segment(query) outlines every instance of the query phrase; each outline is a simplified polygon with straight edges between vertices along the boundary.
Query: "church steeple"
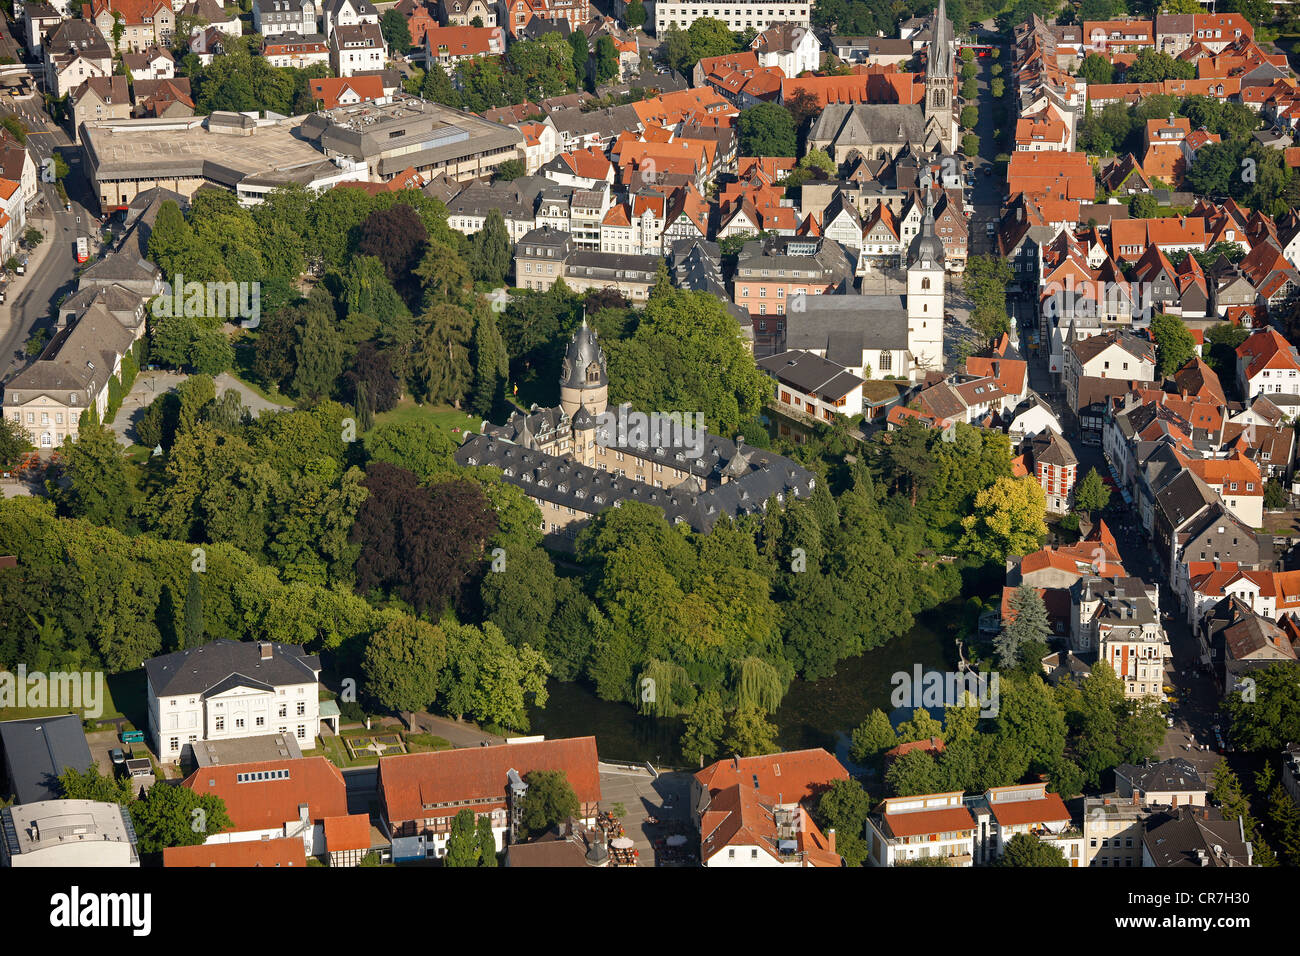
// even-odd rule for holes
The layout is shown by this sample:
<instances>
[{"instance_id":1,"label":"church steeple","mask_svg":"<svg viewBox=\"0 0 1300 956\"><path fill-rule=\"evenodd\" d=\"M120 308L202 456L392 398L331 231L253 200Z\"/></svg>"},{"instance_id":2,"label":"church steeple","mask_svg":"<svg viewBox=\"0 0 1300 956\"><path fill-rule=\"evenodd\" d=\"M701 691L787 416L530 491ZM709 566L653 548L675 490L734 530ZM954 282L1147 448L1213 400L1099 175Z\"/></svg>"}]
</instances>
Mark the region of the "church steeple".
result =
<instances>
[{"instance_id":1,"label":"church steeple","mask_svg":"<svg viewBox=\"0 0 1300 956\"><path fill-rule=\"evenodd\" d=\"M953 110L954 60L954 40L952 26L947 17L945 0L940 0L932 23L930 43L928 47L925 79L926 95L924 112L927 118L934 116L943 119L946 125L951 124Z\"/></svg>"}]
</instances>

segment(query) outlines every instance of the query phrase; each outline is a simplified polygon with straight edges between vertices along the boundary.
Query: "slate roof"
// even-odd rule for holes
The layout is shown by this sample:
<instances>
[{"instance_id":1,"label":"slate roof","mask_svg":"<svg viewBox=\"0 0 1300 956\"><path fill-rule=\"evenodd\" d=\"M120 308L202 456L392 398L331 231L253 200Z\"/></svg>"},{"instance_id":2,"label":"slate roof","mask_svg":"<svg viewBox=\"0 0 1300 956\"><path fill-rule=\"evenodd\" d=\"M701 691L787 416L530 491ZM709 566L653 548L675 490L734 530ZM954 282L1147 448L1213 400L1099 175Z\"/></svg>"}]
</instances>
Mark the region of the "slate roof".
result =
<instances>
[{"instance_id":1,"label":"slate roof","mask_svg":"<svg viewBox=\"0 0 1300 956\"><path fill-rule=\"evenodd\" d=\"M1170 812L1157 815L1147 821L1143 841L1145 854L1150 856L1156 867L1220 867L1249 866L1252 853L1244 838L1241 822L1225 820L1217 808L1184 806Z\"/></svg>"},{"instance_id":2,"label":"slate roof","mask_svg":"<svg viewBox=\"0 0 1300 956\"><path fill-rule=\"evenodd\" d=\"M611 445L624 453L686 471L703 480L720 482L725 473L731 480L702 491L684 484L675 488L661 488L485 435L473 435L462 444L455 454L457 464L500 468L506 480L531 496L592 515L627 501L639 501L659 507L671 523L686 522L696 531L708 532L720 516L762 512L769 497L808 497L817 479L801 466L775 453L746 447L743 451L728 439L706 433L702 456L691 460L684 451ZM737 475L737 461L745 468Z\"/></svg>"},{"instance_id":3,"label":"slate roof","mask_svg":"<svg viewBox=\"0 0 1300 956\"><path fill-rule=\"evenodd\" d=\"M790 384L806 394L816 395L828 400L845 397L863 384L863 379L847 371L843 366L810 352L798 351L788 351L759 360L756 364L779 381Z\"/></svg>"},{"instance_id":4,"label":"slate roof","mask_svg":"<svg viewBox=\"0 0 1300 956\"><path fill-rule=\"evenodd\" d=\"M3 753L9 789L18 805L58 799L64 795L56 777L69 768L84 771L94 764L79 716L71 714L0 722L0 749Z\"/></svg>"},{"instance_id":5,"label":"slate roof","mask_svg":"<svg viewBox=\"0 0 1300 956\"><path fill-rule=\"evenodd\" d=\"M803 311L790 311L786 317L786 347L791 350L825 351L829 360L849 368L861 365L863 349L906 349L908 340L908 321L905 295L886 295L826 294L806 297Z\"/></svg>"},{"instance_id":6,"label":"slate roof","mask_svg":"<svg viewBox=\"0 0 1300 956\"><path fill-rule=\"evenodd\" d=\"M1115 767L1117 789L1122 782L1127 785L1126 795L1134 789L1143 793L1175 791L1181 792L1192 791L1204 792L1208 790L1208 785L1189 761L1182 758L1171 758L1155 763L1148 761L1143 765L1124 763Z\"/></svg>"},{"instance_id":7,"label":"slate roof","mask_svg":"<svg viewBox=\"0 0 1300 956\"><path fill-rule=\"evenodd\" d=\"M320 669L319 656L306 654L301 646L271 642L272 657L262 660L260 642L220 639L199 647L150 658L144 665L149 682L157 696L219 693L219 689L244 683L265 687L314 682Z\"/></svg>"}]
</instances>

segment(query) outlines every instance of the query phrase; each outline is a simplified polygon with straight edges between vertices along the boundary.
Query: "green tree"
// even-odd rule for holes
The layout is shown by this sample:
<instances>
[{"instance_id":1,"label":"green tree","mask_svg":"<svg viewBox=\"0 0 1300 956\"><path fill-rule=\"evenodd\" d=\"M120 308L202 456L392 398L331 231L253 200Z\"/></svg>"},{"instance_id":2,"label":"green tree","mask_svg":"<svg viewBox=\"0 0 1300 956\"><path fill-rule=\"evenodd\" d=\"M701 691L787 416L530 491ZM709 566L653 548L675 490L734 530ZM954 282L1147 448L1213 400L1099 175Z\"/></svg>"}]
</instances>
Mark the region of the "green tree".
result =
<instances>
[{"instance_id":1,"label":"green tree","mask_svg":"<svg viewBox=\"0 0 1300 956\"><path fill-rule=\"evenodd\" d=\"M686 760L702 765L720 754L726 727L726 720L717 690L709 689L699 696L695 705L685 717L685 729L679 745Z\"/></svg>"},{"instance_id":2,"label":"green tree","mask_svg":"<svg viewBox=\"0 0 1300 956\"><path fill-rule=\"evenodd\" d=\"M963 288L975 304L970 317L971 324L984 338L991 339L1009 330L1006 300L1006 290L1014 275L1009 263L1005 259L995 255L976 255L969 258L962 280Z\"/></svg>"},{"instance_id":3,"label":"green tree","mask_svg":"<svg viewBox=\"0 0 1300 956\"><path fill-rule=\"evenodd\" d=\"M1049 640L1052 633L1043 599L1036 588L1022 584L1011 597L1010 608L1015 614L1014 618L1005 625L995 641L995 646L1001 666L1007 670L1019 665L1021 648L1025 645Z\"/></svg>"},{"instance_id":4,"label":"green tree","mask_svg":"<svg viewBox=\"0 0 1300 956\"><path fill-rule=\"evenodd\" d=\"M479 865L483 867L498 867L496 840L491 820L488 816L480 816L477 823L477 840L479 856Z\"/></svg>"},{"instance_id":5,"label":"green tree","mask_svg":"<svg viewBox=\"0 0 1300 956\"><path fill-rule=\"evenodd\" d=\"M1074 509L1077 513L1092 514L1104 511L1109 504L1111 493L1109 487L1102 479L1094 466L1075 487L1075 496Z\"/></svg>"},{"instance_id":6,"label":"green tree","mask_svg":"<svg viewBox=\"0 0 1300 956\"><path fill-rule=\"evenodd\" d=\"M6 470L17 464L33 447L28 439L26 430L20 423L11 419L0 419L0 470Z\"/></svg>"},{"instance_id":7,"label":"green tree","mask_svg":"<svg viewBox=\"0 0 1300 956\"><path fill-rule=\"evenodd\" d=\"M412 45L412 40L406 19L401 12L395 9L388 9L380 19L381 34L393 53L404 56L408 53Z\"/></svg>"},{"instance_id":8,"label":"green tree","mask_svg":"<svg viewBox=\"0 0 1300 956\"><path fill-rule=\"evenodd\" d=\"M631 0L626 7L625 14L627 25L633 29L637 29L643 26L646 21L646 11L642 0Z\"/></svg>"},{"instance_id":9,"label":"green tree","mask_svg":"<svg viewBox=\"0 0 1300 956\"><path fill-rule=\"evenodd\" d=\"M184 606L184 649L191 649L201 646L204 642L205 628L203 610L203 597L201 576L191 568L188 581Z\"/></svg>"},{"instance_id":10,"label":"green tree","mask_svg":"<svg viewBox=\"0 0 1300 956\"><path fill-rule=\"evenodd\" d=\"M1249 673L1251 683L1226 696L1223 707L1230 719L1232 741L1244 750L1276 752L1289 743L1300 739L1300 666L1293 662L1278 662Z\"/></svg>"},{"instance_id":11,"label":"green tree","mask_svg":"<svg viewBox=\"0 0 1300 956\"><path fill-rule=\"evenodd\" d=\"M86 519L97 525L104 525L120 530L126 530L135 490L121 449L112 430L101 425L93 424L79 429L77 440L65 443L63 450L63 481L53 480L47 482L47 489L61 515Z\"/></svg>"},{"instance_id":12,"label":"green tree","mask_svg":"<svg viewBox=\"0 0 1300 956\"><path fill-rule=\"evenodd\" d=\"M1180 317L1166 314L1158 314L1153 317L1151 324L1152 337L1157 345L1158 373L1163 377L1170 377L1195 356L1196 343Z\"/></svg>"},{"instance_id":13,"label":"green tree","mask_svg":"<svg viewBox=\"0 0 1300 956\"><path fill-rule=\"evenodd\" d=\"M311 310L300 332L295 352L296 370L293 375L292 386L294 393L302 397L315 398L330 396L342 372L344 357L340 337L333 322L320 310Z\"/></svg>"},{"instance_id":14,"label":"green tree","mask_svg":"<svg viewBox=\"0 0 1300 956\"><path fill-rule=\"evenodd\" d=\"M1045 495L1041 486L1031 475L1021 478L1001 477L990 487L979 492L975 498L973 513L961 521L966 533L962 541L962 548L970 553L990 557L1000 561L1011 555L1022 555L1037 550L1047 531L1045 521Z\"/></svg>"},{"instance_id":15,"label":"green tree","mask_svg":"<svg viewBox=\"0 0 1300 956\"><path fill-rule=\"evenodd\" d=\"M763 103L742 111L737 120L737 131L740 153L744 156L769 156L792 157L797 156L798 138L793 117L785 107L772 103Z\"/></svg>"},{"instance_id":16,"label":"green tree","mask_svg":"<svg viewBox=\"0 0 1300 956\"><path fill-rule=\"evenodd\" d=\"M998 865L1005 867L1067 867L1068 864L1061 849L1044 841L1034 834L1019 833L1012 837L1005 848Z\"/></svg>"},{"instance_id":17,"label":"green tree","mask_svg":"<svg viewBox=\"0 0 1300 956\"><path fill-rule=\"evenodd\" d=\"M836 839L836 851L844 860L846 866L858 867L864 864L868 856L865 834L866 821L871 809L870 797L859 782L851 780L834 780L828 789L819 795L814 818L823 832L834 830Z\"/></svg>"},{"instance_id":18,"label":"green tree","mask_svg":"<svg viewBox=\"0 0 1300 956\"><path fill-rule=\"evenodd\" d=\"M1114 69L1108 58L1098 53L1090 53L1085 56L1078 69L1078 75L1089 84L1111 84L1114 79Z\"/></svg>"},{"instance_id":19,"label":"green tree","mask_svg":"<svg viewBox=\"0 0 1300 956\"><path fill-rule=\"evenodd\" d=\"M443 866L456 868L465 867L478 867L480 860L480 852L477 836L477 826L474 812L469 807L459 811L453 819L443 860Z\"/></svg>"},{"instance_id":20,"label":"green tree","mask_svg":"<svg viewBox=\"0 0 1300 956\"><path fill-rule=\"evenodd\" d=\"M69 767L60 774L58 779L63 798L116 803L124 806L129 804L134 796L130 782L126 779L102 775L97 765L93 764L84 771L79 771L73 767Z\"/></svg>"},{"instance_id":21,"label":"green tree","mask_svg":"<svg viewBox=\"0 0 1300 956\"><path fill-rule=\"evenodd\" d=\"M143 797L130 805L131 818L138 840L139 851L143 854L159 853L167 847L200 845L210 836L231 829L234 825L227 813L225 803L220 797L213 794L199 794L189 788L160 781L148 789Z\"/></svg>"},{"instance_id":22,"label":"green tree","mask_svg":"<svg viewBox=\"0 0 1300 956\"><path fill-rule=\"evenodd\" d=\"M521 818L521 828L526 838L534 838L543 834L553 827L571 817L578 817L580 810L579 800L563 771L531 771L523 777L528 786Z\"/></svg>"},{"instance_id":23,"label":"green tree","mask_svg":"<svg viewBox=\"0 0 1300 956\"><path fill-rule=\"evenodd\" d=\"M437 699L441 671L447 652L445 635L439 627L420 620L404 617L387 624L372 636L366 646L363 662L364 692L383 706L396 711L413 712L425 710Z\"/></svg>"},{"instance_id":24,"label":"green tree","mask_svg":"<svg viewBox=\"0 0 1300 956\"><path fill-rule=\"evenodd\" d=\"M498 181L512 181L520 178L525 175L526 169L523 163L516 159L508 159L496 166L494 173L494 179Z\"/></svg>"}]
</instances>

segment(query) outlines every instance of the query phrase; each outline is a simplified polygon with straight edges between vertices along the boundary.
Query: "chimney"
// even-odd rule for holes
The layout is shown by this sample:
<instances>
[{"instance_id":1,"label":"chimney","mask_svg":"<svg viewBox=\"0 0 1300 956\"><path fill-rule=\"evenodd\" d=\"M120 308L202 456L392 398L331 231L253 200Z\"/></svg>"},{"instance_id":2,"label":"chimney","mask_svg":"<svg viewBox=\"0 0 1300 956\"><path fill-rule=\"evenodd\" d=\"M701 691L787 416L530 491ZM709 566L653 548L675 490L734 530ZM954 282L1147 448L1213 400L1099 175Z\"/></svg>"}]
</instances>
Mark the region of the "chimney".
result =
<instances>
[{"instance_id":1,"label":"chimney","mask_svg":"<svg viewBox=\"0 0 1300 956\"><path fill-rule=\"evenodd\" d=\"M1178 796L1175 794L1171 796L1171 807L1175 809L1178 807Z\"/></svg>"},{"instance_id":2,"label":"chimney","mask_svg":"<svg viewBox=\"0 0 1300 956\"><path fill-rule=\"evenodd\" d=\"M1139 790L1135 787L1132 792L1132 807L1139 807Z\"/></svg>"},{"instance_id":3,"label":"chimney","mask_svg":"<svg viewBox=\"0 0 1300 956\"><path fill-rule=\"evenodd\" d=\"M273 659L273 646L271 642L267 641L259 642L260 654L260 659L264 661Z\"/></svg>"},{"instance_id":4,"label":"chimney","mask_svg":"<svg viewBox=\"0 0 1300 956\"><path fill-rule=\"evenodd\" d=\"M305 803L298 805L299 817L300 821L305 825L310 825L310 814L309 805Z\"/></svg>"},{"instance_id":5,"label":"chimney","mask_svg":"<svg viewBox=\"0 0 1300 956\"><path fill-rule=\"evenodd\" d=\"M734 770L739 771L740 766L739 762L739 758L738 754L733 754L733 766Z\"/></svg>"},{"instance_id":6,"label":"chimney","mask_svg":"<svg viewBox=\"0 0 1300 956\"><path fill-rule=\"evenodd\" d=\"M827 830L826 834L829 852L833 854L836 852L836 830L833 828Z\"/></svg>"}]
</instances>

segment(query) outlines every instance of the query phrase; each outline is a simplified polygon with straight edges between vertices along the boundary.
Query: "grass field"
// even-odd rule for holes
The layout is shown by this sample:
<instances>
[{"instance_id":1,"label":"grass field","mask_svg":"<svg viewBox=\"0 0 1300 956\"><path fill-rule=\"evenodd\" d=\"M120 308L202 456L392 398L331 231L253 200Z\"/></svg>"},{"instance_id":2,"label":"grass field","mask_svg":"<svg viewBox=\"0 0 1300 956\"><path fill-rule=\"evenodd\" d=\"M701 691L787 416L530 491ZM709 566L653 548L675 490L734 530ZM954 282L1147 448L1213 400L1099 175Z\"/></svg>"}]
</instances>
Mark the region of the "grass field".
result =
<instances>
[{"instance_id":1,"label":"grass field","mask_svg":"<svg viewBox=\"0 0 1300 956\"><path fill-rule=\"evenodd\" d=\"M427 421L459 443L465 430L477 432L481 422L481 417L444 405L418 405L412 400L406 397L394 409L375 415L374 422L376 427L388 424L401 424L418 421Z\"/></svg>"},{"instance_id":2,"label":"grass field","mask_svg":"<svg viewBox=\"0 0 1300 956\"><path fill-rule=\"evenodd\" d=\"M125 718L133 729L147 729L147 706L144 673L138 670L122 674L107 676L104 681L103 698L100 705L102 711L97 719L102 721L114 718ZM71 708L64 706L28 707L0 707L0 721L43 717L75 712L84 717L84 708Z\"/></svg>"}]
</instances>

